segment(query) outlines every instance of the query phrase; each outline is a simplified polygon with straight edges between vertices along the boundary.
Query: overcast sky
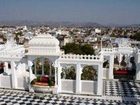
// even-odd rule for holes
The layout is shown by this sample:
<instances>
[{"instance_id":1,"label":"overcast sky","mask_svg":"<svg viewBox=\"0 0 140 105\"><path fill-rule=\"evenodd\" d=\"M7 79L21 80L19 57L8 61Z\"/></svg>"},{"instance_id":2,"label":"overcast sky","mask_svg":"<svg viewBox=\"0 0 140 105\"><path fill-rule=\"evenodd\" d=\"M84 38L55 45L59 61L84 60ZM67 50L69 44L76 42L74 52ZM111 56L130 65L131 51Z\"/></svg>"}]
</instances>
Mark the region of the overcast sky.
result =
<instances>
[{"instance_id":1,"label":"overcast sky","mask_svg":"<svg viewBox=\"0 0 140 105\"><path fill-rule=\"evenodd\" d=\"M8 20L12 21L21 20L26 20L31 21L29 20L36 21L53 21L57 22L61 21L80 22L96 22L102 24L140 24L140 0L0 0L0 21L6 21Z\"/></svg>"}]
</instances>

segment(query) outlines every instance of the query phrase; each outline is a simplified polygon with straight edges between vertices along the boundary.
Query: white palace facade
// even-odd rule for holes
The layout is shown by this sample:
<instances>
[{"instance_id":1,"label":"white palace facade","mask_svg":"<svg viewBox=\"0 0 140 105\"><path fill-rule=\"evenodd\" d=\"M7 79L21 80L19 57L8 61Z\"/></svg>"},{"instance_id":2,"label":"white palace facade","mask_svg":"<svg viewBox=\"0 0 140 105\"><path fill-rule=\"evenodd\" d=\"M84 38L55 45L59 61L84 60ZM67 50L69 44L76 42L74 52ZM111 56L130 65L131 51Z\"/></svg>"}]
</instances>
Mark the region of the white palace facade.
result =
<instances>
[{"instance_id":1,"label":"white palace facade","mask_svg":"<svg viewBox=\"0 0 140 105\"><path fill-rule=\"evenodd\" d=\"M116 70L122 67L121 65L122 65L121 61L125 60L125 66L130 69L135 69L135 75L133 78L134 80L139 81L140 79L140 51L139 49L134 47L134 48L130 46L129 42L122 40L118 47L106 48L101 48L100 52L96 55L87 55L65 54L61 52L59 45L59 41L53 36L49 34L39 34L35 36L30 40L28 44L28 48L26 48L22 45L17 45L14 40L12 36L13 35L9 33L8 35L7 33L7 41L5 44L1 44L0 47L0 59L1 65L0 70L1 68L0 79L0 88L20 89L25 90L34 91L38 89L39 90L45 91L45 89L49 89L52 88L52 87L43 86L37 87L36 88L31 85L31 81L37 77L37 75L45 75L44 68L43 63L44 65L45 59L48 59L50 63L50 70L53 65L54 70L55 86L54 84L52 91L53 93L57 94L62 93L85 94L92 94L103 95L103 88L104 86L103 81L107 79L111 80L115 79L114 69L115 70ZM96 69L97 73L96 72L97 78L93 80L82 80L81 77L83 72L83 68L88 65L92 66ZM65 67L71 66L71 65L75 68L75 72L76 76L75 79L70 79L62 78L62 73ZM36 61L39 59L42 64L41 63L41 68L37 68ZM109 67L103 66L105 61L107 61ZM37 69L41 69L41 73L37 74ZM118 64L117 66L117 62L113 59L118 59ZM51 75L51 71L49 75L50 77ZM133 61L132 63L132 59L133 57Z\"/></svg>"}]
</instances>

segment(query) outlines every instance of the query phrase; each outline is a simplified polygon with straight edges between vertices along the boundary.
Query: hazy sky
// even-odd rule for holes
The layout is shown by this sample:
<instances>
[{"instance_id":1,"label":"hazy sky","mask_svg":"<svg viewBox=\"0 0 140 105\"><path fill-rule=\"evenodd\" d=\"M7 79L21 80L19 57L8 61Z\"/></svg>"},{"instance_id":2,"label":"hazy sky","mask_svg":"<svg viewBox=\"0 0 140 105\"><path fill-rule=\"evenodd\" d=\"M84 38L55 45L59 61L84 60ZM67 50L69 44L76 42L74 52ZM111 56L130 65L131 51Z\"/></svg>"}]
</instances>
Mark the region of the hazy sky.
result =
<instances>
[{"instance_id":1,"label":"hazy sky","mask_svg":"<svg viewBox=\"0 0 140 105\"><path fill-rule=\"evenodd\" d=\"M8 20L12 21L19 20L23 20L42 21L63 21L82 22L95 22L103 24L129 24L133 24L140 23L140 0L0 0L0 21L4 21Z\"/></svg>"}]
</instances>

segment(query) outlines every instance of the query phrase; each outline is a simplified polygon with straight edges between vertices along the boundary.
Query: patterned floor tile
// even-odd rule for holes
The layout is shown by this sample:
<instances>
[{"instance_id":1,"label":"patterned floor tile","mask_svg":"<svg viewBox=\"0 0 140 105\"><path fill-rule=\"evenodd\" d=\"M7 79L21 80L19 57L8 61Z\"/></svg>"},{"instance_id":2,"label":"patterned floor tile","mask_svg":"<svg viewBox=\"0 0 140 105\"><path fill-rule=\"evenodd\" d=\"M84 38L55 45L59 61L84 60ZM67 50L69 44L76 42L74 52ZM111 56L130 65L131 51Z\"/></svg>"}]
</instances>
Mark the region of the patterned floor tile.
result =
<instances>
[{"instance_id":1,"label":"patterned floor tile","mask_svg":"<svg viewBox=\"0 0 140 105\"><path fill-rule=\"evenodd\" d=\"M129 100L126 100L125 97L121 97L123 98L123 102L122 100L114 100L116 99L110 100L112 99L111 96L134 96L138 95L138 97L140 96L139 92L140 92L138 88L139 88L140 84L138 83L128 82L110 81L105 81L105 94L106 96L110 96L110 99L105 99L101 98L101 99L94 97L93 99L92 97L86 98L75 96L68 96L60 95L42 94L38 94L30 93L22 91L23 92L19 91L13 90L0 89L0 105L140 105L140 101L139 99L135 100L133 100L133 98Z\"/></svg>"},{"instance_id":2,"label":"patterned floor tile","mask_svg":"<svg viewBox=\"0 0 140 105\"><path fill-rule=\"evenodd\" d=\"M123 81L104 81L105 88L104 91L105 95L110 96L123 96L132 97L136 97L140 96L140 83L139 82L135 82L125 81L127 82Z\"/></svg>"}]
</instances>

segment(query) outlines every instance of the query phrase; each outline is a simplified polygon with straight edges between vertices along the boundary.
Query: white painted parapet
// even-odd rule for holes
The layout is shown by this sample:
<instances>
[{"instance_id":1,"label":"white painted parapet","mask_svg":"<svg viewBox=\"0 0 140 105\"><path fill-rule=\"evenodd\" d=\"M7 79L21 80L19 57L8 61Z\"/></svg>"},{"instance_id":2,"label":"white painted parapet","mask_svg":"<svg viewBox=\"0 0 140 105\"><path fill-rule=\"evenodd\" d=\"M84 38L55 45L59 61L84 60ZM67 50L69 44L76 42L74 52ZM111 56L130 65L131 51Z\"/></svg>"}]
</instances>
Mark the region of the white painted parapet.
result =
<instances>
[{"instance_id":1,"label":"white painted parapet","mask_svg":"<svg viewBox=\"0 0 140 105\"><path fill-rule=\"evenodd\" d=\"M66 59L70 60L74 59L81 60L92 60L97 61L101 60L101 58L98 54L97 56L93 55L82 55L76 54L78 55L74 54L62 54L60 57L60 59Z\"/></svg>"}]
</instances>

